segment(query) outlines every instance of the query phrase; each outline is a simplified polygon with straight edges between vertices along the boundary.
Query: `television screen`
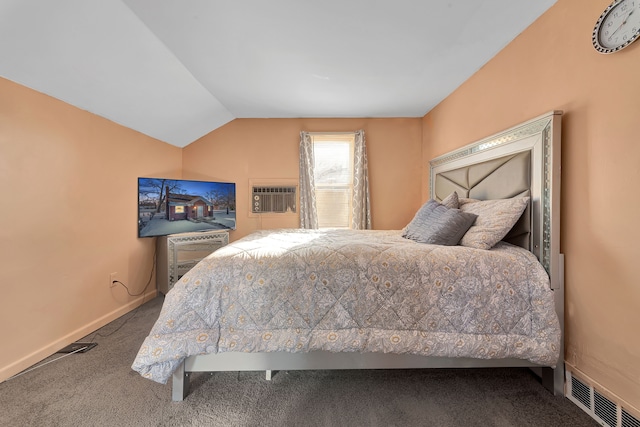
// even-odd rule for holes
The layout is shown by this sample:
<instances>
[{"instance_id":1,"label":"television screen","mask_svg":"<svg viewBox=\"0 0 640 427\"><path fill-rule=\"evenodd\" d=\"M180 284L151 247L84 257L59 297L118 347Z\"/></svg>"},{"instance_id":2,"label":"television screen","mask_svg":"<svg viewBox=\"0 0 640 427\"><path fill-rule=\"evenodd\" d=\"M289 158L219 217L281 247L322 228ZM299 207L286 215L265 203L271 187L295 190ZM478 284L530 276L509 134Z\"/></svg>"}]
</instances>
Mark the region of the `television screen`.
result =
<instances>
[{"instance_id":1,"label":"television screen","mask_svg":"<svg viewBox=\"0 0 640 427\"><path fill-rule=\"evenodd\" d=\"M138 178L138 237L150 237L189 232L207 231L236 228L236 201L235 183L157 178Z\"/></svg>"}]
</instances>

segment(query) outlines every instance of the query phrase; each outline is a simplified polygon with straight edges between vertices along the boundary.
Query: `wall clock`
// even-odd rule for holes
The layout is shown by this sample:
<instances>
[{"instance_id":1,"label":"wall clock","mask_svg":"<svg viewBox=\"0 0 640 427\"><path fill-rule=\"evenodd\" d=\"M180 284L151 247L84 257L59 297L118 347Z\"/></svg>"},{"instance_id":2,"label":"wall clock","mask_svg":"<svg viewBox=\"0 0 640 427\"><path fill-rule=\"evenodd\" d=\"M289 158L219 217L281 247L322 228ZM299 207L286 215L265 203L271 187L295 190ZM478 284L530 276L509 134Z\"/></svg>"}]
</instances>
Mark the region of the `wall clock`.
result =
<instances>
[{"instance_id":1,"label":"wall clock","mask_svg":"<svg viewBox=\"0 0 640 427\"><path fill-rule=\"evenodd\" d=\"M628 46L633 42L640 37L640 0L616 0L606 8L597 21L594 28L592 36L592 42L594 47L598 52L606 54L616 52Z\"/></svg>"}]
</instances>

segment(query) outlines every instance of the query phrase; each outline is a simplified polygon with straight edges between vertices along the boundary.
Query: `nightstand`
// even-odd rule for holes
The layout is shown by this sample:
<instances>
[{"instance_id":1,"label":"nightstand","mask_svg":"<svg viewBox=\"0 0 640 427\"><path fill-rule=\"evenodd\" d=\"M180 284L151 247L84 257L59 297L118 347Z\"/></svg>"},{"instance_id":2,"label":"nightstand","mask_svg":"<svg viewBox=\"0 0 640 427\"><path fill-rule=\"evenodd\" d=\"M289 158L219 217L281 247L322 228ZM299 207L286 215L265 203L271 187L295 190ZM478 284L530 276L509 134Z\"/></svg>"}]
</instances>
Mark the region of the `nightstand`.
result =
<instances>
[{"instance_id":1,"label":"nightstand","mask_svg":"<svg viewBox=\"0 0 640 427\"><path fill-rule=\"evenodd\" d=\"M157 242L157 289L165 295L170 291L177 281L201 260L216 250L228 244L229 240L228 231L218 231L202 232L184 233L158 237Z\"/></svg>"}]
</instances>

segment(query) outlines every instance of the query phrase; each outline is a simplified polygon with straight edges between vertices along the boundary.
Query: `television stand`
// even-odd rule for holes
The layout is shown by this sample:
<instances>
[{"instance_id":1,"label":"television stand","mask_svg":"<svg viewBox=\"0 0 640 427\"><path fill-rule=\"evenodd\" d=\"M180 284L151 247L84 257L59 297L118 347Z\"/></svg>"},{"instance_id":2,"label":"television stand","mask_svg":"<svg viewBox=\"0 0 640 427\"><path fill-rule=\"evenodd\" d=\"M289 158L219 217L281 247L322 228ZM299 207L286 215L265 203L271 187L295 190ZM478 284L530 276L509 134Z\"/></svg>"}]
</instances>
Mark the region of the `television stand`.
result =
<instances>
[{"instance_id":1,"label":"television stand","mask_svg":"<svg viewBox=\"0 0 640 427\"><path fill-rule=\"evenodd\" d=\"M228 230L215 230L215 231L183 233L157 237L157 265L156 282L158 291L166 295L183 275L185 274L201 260L216 250L228 244L229 240Z\"/></svg>"}]
</instances>

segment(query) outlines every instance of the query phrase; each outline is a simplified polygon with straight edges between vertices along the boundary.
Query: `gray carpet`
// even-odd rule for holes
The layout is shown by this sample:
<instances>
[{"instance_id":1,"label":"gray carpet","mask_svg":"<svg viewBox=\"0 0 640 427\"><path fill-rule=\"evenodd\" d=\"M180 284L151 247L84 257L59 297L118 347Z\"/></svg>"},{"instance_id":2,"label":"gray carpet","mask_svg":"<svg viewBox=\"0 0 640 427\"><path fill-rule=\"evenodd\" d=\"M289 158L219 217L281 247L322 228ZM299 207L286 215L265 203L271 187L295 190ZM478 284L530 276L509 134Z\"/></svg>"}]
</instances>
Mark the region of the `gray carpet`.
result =
<instances>
[{"instance_id":1,"label":"gray carpet","mask_svg":"<svg viewBox=\"0 0 640 427\"><path fill-rule=\"evenodd\" d=\"M85 354L73 354L0 384L0 425L7 426L403 426L599 426L596 422L565 398L555 397L540 385L536 377L527 369L339 371L279 371L269 383L261 372L193 374L190 393L184 402L172 403L170 385L162 385L142 378L130 369L135 354L159 313L163 298L156 298L139 309L120 318L83 340L94 339L99 345ZM56 354L45 361L61 356Z\"/></svg>"}]
</instances>

